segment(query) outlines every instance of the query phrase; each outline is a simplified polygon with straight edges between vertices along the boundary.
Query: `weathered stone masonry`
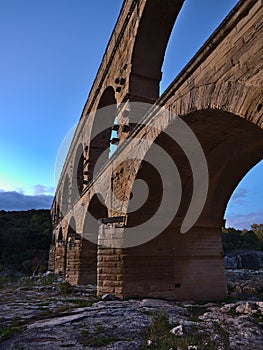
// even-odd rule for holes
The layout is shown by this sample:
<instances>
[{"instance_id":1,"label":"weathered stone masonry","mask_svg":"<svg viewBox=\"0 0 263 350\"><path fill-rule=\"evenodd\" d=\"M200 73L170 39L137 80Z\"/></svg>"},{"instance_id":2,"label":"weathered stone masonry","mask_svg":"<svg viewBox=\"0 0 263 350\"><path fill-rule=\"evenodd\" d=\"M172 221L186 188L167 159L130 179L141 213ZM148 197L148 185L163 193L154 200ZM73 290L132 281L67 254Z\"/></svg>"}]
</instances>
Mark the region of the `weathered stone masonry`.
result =
<instances>
[{"instance_id":1,"label":"weathered stone masonry","mask_svg":"<svg viewBox=\"0 0 263 350\"><path fill-rule=\"evenodd\" d=\"M49 267L56 272L64 273L71 284L97 283L98 294L113 293L121 297L138 296L161 297L175 299L203 299L223 297L226 292L221 235L226 205L234 189L245 174L263 157L263 2L259 0L241 0L228 16L163 94L159 97L159 83L161 79L161 69L167 42L177 16L183 4L181 0L125 0L82 114L63 169L52 207L54 238L50 250ZM181 201L175 216L168 227L158 236L140 245L126 248L122 246L113 248L104 245L113 237L123 240L130 227L137 227L156 213L162 199L163 188L159 177L150 164L138 158L115 165L118 154L124 157L132 152L130 139L148 140L148 148L143 146L140 153L144 156L154 156L152 145L158 145L168 153L178 169L182 183ZM185 234L180 233L181 225L188 210L193 191L193 180L191 168L183 151L166 133L175 129L176 116L180 116L194 132L203 149L207 161L209 176L208 194L201 214L190 231ZM144 179L149 185L149 197L140 209L130 212L128 206L135 179ZM171 113L155 113L145 110L138 126L133 117L137 112L132 102L156 104ZM117 198L114 210L107 209L96 190L98 184L107 194L110 187ZM116 116L118 120L116 127L118 151L108 160L103 152L109 147L112 127ZM109 105L107 113L99 111ZM167 214L172 208L167 208Z\"/></svg>"}]
</instances>

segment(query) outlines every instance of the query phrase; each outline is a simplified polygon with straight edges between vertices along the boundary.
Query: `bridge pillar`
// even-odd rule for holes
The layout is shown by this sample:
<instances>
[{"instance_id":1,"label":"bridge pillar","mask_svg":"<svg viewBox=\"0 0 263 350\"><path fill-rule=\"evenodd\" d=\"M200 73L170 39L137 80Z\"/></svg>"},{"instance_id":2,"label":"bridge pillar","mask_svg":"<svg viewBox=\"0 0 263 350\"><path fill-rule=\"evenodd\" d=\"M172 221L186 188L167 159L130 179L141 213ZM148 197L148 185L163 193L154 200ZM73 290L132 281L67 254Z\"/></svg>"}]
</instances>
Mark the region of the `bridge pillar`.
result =
<instances>
[{"instance_id":1,"label":"bridge pillar","mask_svg":"<svg viewBox=\"0 0 263 350\"><path fill-rule=\"evenodd\" d=\"M98 249L97 279L97 294L101 295L106 293L110 293L122 298L124 297L123 291L124 273L124 253L122 247L124 228L126 219L123 215L119 217L105 218L99 220Z\"/></svg>"},{"instance_id":2,"label":"bridge pillar","mask_svg":"<svg viewBox=\"0 0 263 350\"><path fill-rule=\"evenodd\" d=\"M59 242L57 242L56 245L54 253L54 272L60 274L64 274L65 272L65 268L64 264L65 260L65 242L63 241Z\"/></svg>"},{"instance_id":3,"label":"bridge pillar","mask_svg":"<svg viewBox=\"0 0 263 350\"><path fill-rule=\"evenodd\" d=\"M49 250L48 268L48 270L54 272L55 270L55 255L56 253L55 246L51 246Z\"/></svg>"},{"instance_id":4,"label":"bridge pillar","mask_svg":"<svg viewBox=\"0 0 263 350\"><path fill-rule=\"evenodd\" d=\"M192 228L188 233L181 234L179 227L172 226L151 241L139 246L122 249L111 248L110 246L99 248L98 257L98 294L112 293L122 298L133 297L146 297L163 298L177 300L189 299L200 300L206 300L222 298L226 297L226 284L224 268L221 231L221 227L201 226ZM120 240L124 230L111 223L107 228L105 225L100 227L100 236L109 241L112 238Z\"/></svg>"},{"instance_id":5,"label":"bridge pillar","mask_svg":"<svg viewBox=\"0 0 263 350\"><path fill-rule=\"evenodd\" d=\"M80 240L76 240L75 238L69 237L68 240L66 247L67 251L66 250L65 269L66 281L73 285L77 285L79 282L79 277L80 257Z\"/></svg>"}]
</instances>

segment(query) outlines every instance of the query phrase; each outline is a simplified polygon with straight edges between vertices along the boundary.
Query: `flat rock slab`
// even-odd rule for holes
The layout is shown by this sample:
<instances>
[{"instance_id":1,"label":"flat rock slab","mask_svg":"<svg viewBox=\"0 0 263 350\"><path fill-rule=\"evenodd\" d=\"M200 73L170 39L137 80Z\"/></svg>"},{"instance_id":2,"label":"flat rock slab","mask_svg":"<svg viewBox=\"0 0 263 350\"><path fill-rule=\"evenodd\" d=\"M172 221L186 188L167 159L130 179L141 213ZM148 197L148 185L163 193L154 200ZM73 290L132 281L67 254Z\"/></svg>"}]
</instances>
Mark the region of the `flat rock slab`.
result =
<instances>
[{"instance_id":1,"label":"flat rock slab","mask_svg":"<svg viewBox=\"0 0 263 350\"><path fill-rule=\"evenodd\" d=\"M26 289L20 288L0 291L0 329L16 329L16 333L0 341L0 350L14 349L19 350L54 350L66 348L79 349L92 349L133 350L140 349L145 340L146 329L151 325L154 316L161 312L168 316L172 330L180 329L179 333L174 331L175 336L191 335L192 331L207 335L207 339L212 339L219 345L215 349L225 349L222 336L227 337L228 349L245 350L249 349L258 350L263 349L263 302L256 300L238 300L219 302L202 303L198 304L190 301L182 303L157 299L128 300L124 301L117 300L107 301L97 299L95 295L95 288L86 291L84 287L75 287L70 294L62 296L55 284L52 288L46 287ZM149 348L155 349L149 339ZM192 349L202 349L197 347L192 343ZM238 280L235 274L234 283ZM246 275L246 284L248 280Z\"/></svg>"}]
</instances>

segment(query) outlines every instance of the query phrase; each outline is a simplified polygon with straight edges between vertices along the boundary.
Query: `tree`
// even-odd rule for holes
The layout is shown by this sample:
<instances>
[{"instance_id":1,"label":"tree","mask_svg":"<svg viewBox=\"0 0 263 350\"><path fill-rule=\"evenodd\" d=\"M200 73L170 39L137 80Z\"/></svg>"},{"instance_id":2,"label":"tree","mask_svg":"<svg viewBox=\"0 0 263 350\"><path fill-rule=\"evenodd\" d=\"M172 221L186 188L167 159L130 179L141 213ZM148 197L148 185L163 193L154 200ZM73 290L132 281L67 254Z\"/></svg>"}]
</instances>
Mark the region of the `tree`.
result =
<instances>
[{"instance_id":1,"label":"tree","mask_svg":"<svg viewBox=\"0 0 263 350\"><path fill-rule=\"evenodd\" d=\"M30 210L28 211L14 211L12 212L0 211L0 265L2 265L9 270L20 271L27 274L32 274L38 265L41 271L47 267L48 253L51 240L52 224L49 210ZM41 264L44 266L39 266Z\"/></svg>"},{"instance_id":2,"label":"tree","mask_svg":"<svg viewBox=\"0 0 263 350\"><path fill-rule=\"evenodd\" d=\"M251 227L252 231L256 234L260 241L261 240L263 243L263 224L252 224Z\"/></svg>"},{"instance_id":3,"label":"tree","mask_svg":"<svg viewBox=\"0 0 263 350\"><path fill-rule=\"evenodd\" d=\"M238 230L234 228L224 228L222 231L223 248L225 253L229 253L242 250L263 250L263 224L259 225L253 224L251 226L252 230L248 230L244 229L242 230Z\"/></svg>"}]
</instances>

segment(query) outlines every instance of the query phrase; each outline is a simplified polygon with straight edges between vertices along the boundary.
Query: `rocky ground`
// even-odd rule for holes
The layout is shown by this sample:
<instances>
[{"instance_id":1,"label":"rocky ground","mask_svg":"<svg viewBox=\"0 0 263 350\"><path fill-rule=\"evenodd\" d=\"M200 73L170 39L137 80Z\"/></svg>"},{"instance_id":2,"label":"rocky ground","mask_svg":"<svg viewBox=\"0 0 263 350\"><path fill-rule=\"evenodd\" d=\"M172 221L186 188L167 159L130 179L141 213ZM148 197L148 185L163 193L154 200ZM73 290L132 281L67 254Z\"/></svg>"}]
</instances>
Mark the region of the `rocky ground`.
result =
<instances>
[{"instance_id":1,"label":"rocky ground","mask_svg":"<svg viewBox=\"0 0 263 350\"><path fill-rule=\"evenodd\" d=\"M201 349L224 349L252 350L263 349L263 281L263 270L257 271L227 271L229 297L225 300L216 302L196 303L190 301L180 302L174 302L156 299L127 300L123 301L116 300L110 295L105 295L99 300L96 296L95 286L76 287L72 288L62 280L50 274L34 279L25 279L18 285L10 285L0 290L0 350L6 349L47 350L67 348L76 349L103 349L120 350L151 349L166 350Z\"/></svg>"}]
</instances>

